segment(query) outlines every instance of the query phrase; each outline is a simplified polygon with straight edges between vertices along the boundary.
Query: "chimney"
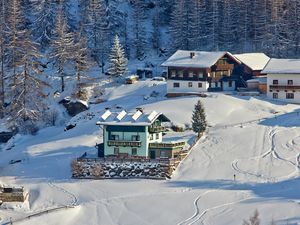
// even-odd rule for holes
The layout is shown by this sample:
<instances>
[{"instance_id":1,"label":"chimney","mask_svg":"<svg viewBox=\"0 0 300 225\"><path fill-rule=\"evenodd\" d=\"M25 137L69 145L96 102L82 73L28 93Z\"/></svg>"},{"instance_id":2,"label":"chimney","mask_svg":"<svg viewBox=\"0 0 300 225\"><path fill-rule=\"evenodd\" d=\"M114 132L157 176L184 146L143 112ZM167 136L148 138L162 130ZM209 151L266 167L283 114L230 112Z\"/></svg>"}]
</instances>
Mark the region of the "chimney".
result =
<instances>
[{"instance_id":1,"label":"chimney","mask_svg":"<svg viewBox=\"0 0 300 225\"><path fill-rule=\"evenodd\" d=\"M143 111L145 110L143 108L139 107L135 109L137 110L136 111L144 112Z\"/></svg>"},{"instance_id":2,"label":"chimney","mask_svg":"<svg viewBox=\"0 0 300 225\"><path fill-rule=\"evenodd\" d=\"M195 52L190 52L190 57L191 59L195 58Z\"/></svg>"}]
</instances>

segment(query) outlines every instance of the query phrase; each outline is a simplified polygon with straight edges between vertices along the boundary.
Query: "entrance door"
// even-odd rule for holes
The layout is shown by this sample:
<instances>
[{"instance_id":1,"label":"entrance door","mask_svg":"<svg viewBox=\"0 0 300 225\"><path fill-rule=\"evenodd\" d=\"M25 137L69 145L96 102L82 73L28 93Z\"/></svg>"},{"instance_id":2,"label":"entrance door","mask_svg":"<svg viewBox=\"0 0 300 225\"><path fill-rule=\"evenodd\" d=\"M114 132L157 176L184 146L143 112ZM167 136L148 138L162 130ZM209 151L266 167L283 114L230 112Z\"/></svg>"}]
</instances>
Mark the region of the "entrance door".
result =
<instances>
[{"instance_id":1,"label":"entrance door","mask_svg":"<svg viewBox=\"0 0 300 225\"><path fill-rule=\"evenodd\" d=\"M150 153L150 159L156 159L156 152L153 150L151 150Z\"/></svg>"}]
</instances>

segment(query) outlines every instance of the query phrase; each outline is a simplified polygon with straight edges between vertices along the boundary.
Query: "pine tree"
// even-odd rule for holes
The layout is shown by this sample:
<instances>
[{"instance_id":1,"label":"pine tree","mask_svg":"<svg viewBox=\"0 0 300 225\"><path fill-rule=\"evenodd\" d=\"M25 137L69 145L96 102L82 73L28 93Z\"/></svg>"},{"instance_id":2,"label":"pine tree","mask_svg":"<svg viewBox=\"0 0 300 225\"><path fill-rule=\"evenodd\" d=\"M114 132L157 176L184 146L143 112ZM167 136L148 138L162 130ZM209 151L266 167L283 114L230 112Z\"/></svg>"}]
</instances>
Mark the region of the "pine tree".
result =
<instances>
[{"instance_id":1,"label":"pine tree","mask_svg":"<svg viewBox=\"0 0 300 225\"><path fill-rule=\"evenodd\" d=\"M142 60L145 55L145 46L146 42L145 37L145 28L143 23L144 23L145 16L144 11L144 1L142 0L133 0L132 2L133 6L133 10L134 28L134 39L133 43L135 48L135 56L136 58Z\"/></svg>"},{"instance_id":2,"label":"pine tree","mask_svg":"<svg viewBox=\"0 0 300 225\"><path fill-rule=\"evenodd\" d=\"M198 134L198 138L206 129L207 125L206 116L205 112L204 107L201 101L199 100L195 106L192 117L192 127L194 132Z\"/></svg>"},{"instance_id":3,"label":"pine tree","mask_svg":"<svg viewBox=\"0 0 300 225\"><path fill-rule=\"evenodd\" d=\"M5 58L5 30L4 28L6 11L5 10L5 2L6 1L2 0L0 2L0 64L1 62L0 69L0 117L1 119L4 115L5 97L5 72L4 68Z\"/></svg>"},{"instance_id":4,"label":"pine tree","mask_svg":"<svg viewBox=\"0 0 300 225\"><path fill-rule=\"evenodd\" d=\"M108 30L108 24L106 14L106 6L104 0L90 0L90 4L88 10L88 27L90 34L89 39L91 44L92 54L93 57L98 64L102 69L102 73L104 73L104 67L108 52L107 46L109 46L109 44L108 37L109 39Z\"/></svg>"},{"instance_id":5,"label":"pine tree","mask_svg":"<svg viewBox=\"0 0 300 225\"><path fill-rule=\"evenodd\" d=\"M35 20L32 27L32 33L34 34L34 38L36 42L40 44L41 48L45 51L53 39L53 31L55 27L55 22L57 10L57 2L54 0L42 0L44 1L39 1L35 3L34 7L36 12L35 15Z\"/></svg>"},{"instance_id":6,"label":"pine tree","mask_svg":"<svg viewBox=\"0 0 300 225\"><path fill-rule=\"evenodd\" d=\"M9 49L8 56L9 60L8 61L9 68L13 70L12 74L12 78L13 78L12 84L15 85L16 81L17 69L17 64L21 54L22 40L24 33L24 27L25 19L21 8L21 4L20 0L11 0L8 4L7 9L9 13L7 21L8 29L8 37L9 41L8 46L9 46L8 51Z\"/></svg>"},{"instance_id":7,"label":"pine tree","mask_svg":"<svg viewBox=\"0 0 300 225\"><path fill-rule=\"evenodd\" d=\"M19 60L17 64L17 72L16 81L12 86L15 91L13 93L11 106L10 104L9 109L9 119L12 126L27 130L34 126L35 121L39 121L45 111L46 105L42 103L46 96L43 92L43 89L46 83L38 77L42 72L40 68L41 63L38 61L42 57L38 50L38 45L31 40L30 32L25 28L22 43L22 49L21 54Z\"/></svg>"},{"instance_id":8,"label":"pine tree","mask_svg":"<svg viewBox=\"0 0 300 225\"><path fill-rule=\"evenodd\" d=\"M80 30L77 34L77 38L75 46L74 44L75 50L74 48L75 55L74 59L75 61L76 81L76 89L75 94L77 98L84 100L86 100L84 96L84 91L83 93L82 86L83 82L82 80L83 78L87 78L87 74L85 73L88 69L90 64L88 58L88 54L87 41L85 37L83 36L81 31Z\"/></svg>"},{"instance_id":9,"label":"pine tree","mask_svg":"<svg viewBox=\"0 0 300 225\"><path fill-rule=\"evenodd\" d=\"M185 12L185 1L183 0L179 0L175 2L174 1L173 11L171 17L170 28L171 38L172 36L171 48L173 52L179 49L187 49L187 46L185 45L186 41L186 35L185 30L186 32L185 21L185 16L184 18Z\"/></svg>"},{"instance_id":10,"label":"pine tree","mask_svg":"<svg viewBox=\"0 0 300 225\"><path fill-rule=\"evenodd\" d=\"M126 59L124 51L120 43L118 36L116 34L114 41L113 48L112 46L111 52L109 58L109 66L108 71L109 75L114 77L118 76L122 76L127 73L127 59Z\"/></svg>"},{"instance_id":11,"label":"pine tree","mask_svg":"<svg viewBox=\"0 0 300 225\"><path fill-rule=\"evenodd\" d=\"M55 32L55 36L53 41L52 42L52 51L50 55L50 58L54 59L54 61L57 67L57 74L60 76L61 80L61 91L63 92L65 89L65 82L64 80L65 76L64 67L66 62L73 59L73 56L72 51L74 48L74 37L72 33L68 31L68 28L66 20L63 11L62 3L60 1L59 9L56 22Z\"/></svg>"}]
</instances>

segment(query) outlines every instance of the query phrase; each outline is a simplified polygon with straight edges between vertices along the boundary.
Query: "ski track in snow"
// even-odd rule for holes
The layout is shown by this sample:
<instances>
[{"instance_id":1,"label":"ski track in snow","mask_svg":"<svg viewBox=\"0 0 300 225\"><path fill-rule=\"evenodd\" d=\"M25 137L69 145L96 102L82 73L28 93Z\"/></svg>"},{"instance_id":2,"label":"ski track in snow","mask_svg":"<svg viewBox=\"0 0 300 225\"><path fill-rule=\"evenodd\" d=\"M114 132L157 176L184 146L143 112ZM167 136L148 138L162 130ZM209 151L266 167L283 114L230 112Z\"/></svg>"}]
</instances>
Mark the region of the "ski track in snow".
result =
<instances>
[{"instance_id":1,"label":"ski track in snow","mask_svg":"<svg viewBox=\"0 0 300 225\"><path fill-rule=\"evenodd\" d=\"M300 153L297 155L296 160L297 164L296 164L290 160L281 157L276 150L275 137L278 133L286 131L284 130L278 130L278 128L272 128L269 132L268 134L269 142L271 146L269 150L261 155L245 159L236 159L231 163L231 167L237 172L246 175L254 176L254 177L262 179L265 181L270 182L270 181L274 182L277 180L287 179L294 176L298 173L299 169L300 159ZM280 160L292 165L295 169L295 171L287 175L279 177L273 177L270 175L272 168L269 168L269 174L268 176L264 176L263 174L246 171L240 169L238 165L240 160L258 160L258 166L262 163L259 163L260 159L265 158L269 155L271 155L271 163L273 158L277 160ZM260 168L258 168L258 171L260 171ZM290 142L293 143L293 140Z\"/></svg>"},{"instance_id":2,"label":"ski track in snow","mask_svg":"<svg viewBox=\"0 0 300 225\"><path fill-rule=\"evenodd\" d=\"M78 199L75 195L64 188L60 187L57 185L52 182L54 181L50 181L49 183L48 181L48 185L53 188L58 190L64 193L70 197L71 197L72 201L70 204L66 204L65 206L72 206L74 207L78 205Z\"/></svg>"}]
</instances>

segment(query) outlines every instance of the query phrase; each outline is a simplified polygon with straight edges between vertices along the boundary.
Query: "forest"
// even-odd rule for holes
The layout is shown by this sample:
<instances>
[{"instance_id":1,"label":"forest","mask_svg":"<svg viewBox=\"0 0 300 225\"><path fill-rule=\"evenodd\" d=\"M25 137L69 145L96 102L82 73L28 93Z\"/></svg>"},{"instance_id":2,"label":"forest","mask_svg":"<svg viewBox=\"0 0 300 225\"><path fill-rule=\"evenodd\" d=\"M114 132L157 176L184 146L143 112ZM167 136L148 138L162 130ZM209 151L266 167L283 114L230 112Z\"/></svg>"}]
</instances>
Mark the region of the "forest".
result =
<instances>
[{"instance_id":1,"label":"forest","mask_svg":"<svg viewBox=\"0 0 300 225\"><path fill-rule=\"evenodd\" d=\"M118 35L130 65L136 62L149 62L153 59L159 59L163 60L178 49L216 51L229 51L233 53L254 52L263 52L272 57L287 58L295 58L300 56L300 0L294 0L9 0L0 0L0 118L7 118L11 127L29 126L34 124L50 111L49 103L51 94L59 88L52 86L54 77L61 79L60 92L64 92L66 84L65 77L71 74L75 83L73 92L80 97L80 84L89 77L89 68L94 67L98 68L99 76L108 75L107 69L111 48L116 35ZM53 68L50 73L45 72L49 67Z\"/></svg>"}]
</instances>

